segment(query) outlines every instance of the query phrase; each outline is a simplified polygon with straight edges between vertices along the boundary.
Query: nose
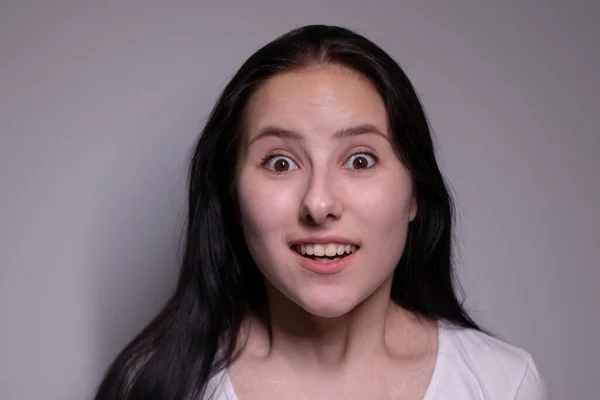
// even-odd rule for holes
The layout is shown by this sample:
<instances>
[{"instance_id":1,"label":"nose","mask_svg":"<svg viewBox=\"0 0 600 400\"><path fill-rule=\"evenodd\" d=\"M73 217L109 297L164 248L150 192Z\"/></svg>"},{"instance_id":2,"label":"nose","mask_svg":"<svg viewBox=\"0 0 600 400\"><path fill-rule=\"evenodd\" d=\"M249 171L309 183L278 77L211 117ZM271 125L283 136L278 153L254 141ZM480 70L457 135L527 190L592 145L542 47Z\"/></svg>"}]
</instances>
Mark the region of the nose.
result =
<instances>
[{"instance_id":1,"label":"nose","mask_svg":"<svg viewBox=\"0 0 600 400\"><path fill-rule=\"evenodd\" d=\"M327 174L313 174L310 179L302 204L300 215L301 219L306 223L312 225L321 225L331 220L336 220L340 218L342 213L342 206L336 194L336 189L334 180L327 176Z\"/></svg>"}]
</instances>

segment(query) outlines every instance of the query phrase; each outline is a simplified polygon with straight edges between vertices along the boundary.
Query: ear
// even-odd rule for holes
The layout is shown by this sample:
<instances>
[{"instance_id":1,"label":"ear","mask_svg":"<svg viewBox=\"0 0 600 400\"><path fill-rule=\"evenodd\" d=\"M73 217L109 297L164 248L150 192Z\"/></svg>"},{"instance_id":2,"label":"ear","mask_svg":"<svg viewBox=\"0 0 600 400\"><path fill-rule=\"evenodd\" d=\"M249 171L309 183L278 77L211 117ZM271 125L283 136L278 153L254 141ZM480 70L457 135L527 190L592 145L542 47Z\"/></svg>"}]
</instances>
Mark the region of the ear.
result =
<instances>
[{"instance_id":1,"label":"ear","mask_svg":"<svg viewBox=\"0 0 600 400\"><path fill-rule=\"evenodd\" d=\"M237 225L241 227L242 225L242 216L240 200L238 191L236 183L233 183L231 189L231 195L232 203L231 203L234 220Z\"/></svg>"},{"instance_id":2,"label":"ear","mask_svg":"<svg viewBox=\"0 0 600 400\"><path fill-rule=\"evenodd\" d=\"M413 196L411 200L411 202L409 210L409 221L412 222L415 218L417 214L418 210L417 197L415 196Z\"/></svg>"}]
</instances>

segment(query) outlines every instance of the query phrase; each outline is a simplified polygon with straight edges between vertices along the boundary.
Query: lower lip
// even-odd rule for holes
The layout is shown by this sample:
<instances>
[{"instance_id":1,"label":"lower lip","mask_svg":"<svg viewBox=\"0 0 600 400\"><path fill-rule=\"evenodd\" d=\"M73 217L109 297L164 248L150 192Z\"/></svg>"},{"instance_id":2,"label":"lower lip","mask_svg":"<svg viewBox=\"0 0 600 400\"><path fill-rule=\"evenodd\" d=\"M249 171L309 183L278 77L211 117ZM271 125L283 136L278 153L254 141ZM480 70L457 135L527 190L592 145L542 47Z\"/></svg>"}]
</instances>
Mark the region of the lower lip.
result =
<instances>
[{"instance_id":1,"label":"lower lip","mask_svg":"<svg viewBox=\"0 0 600 400\"><path fill-rule=\"evenodd\" d=\"M335 261L331 261L327 263L323 263L310 258L304 257L293 249L291 249L298 259L303 267L315 273L327 275L339 273L348 267L352 261L358 251L358 249L349 255L346 256Z\"/></svg>"}]
</instances>

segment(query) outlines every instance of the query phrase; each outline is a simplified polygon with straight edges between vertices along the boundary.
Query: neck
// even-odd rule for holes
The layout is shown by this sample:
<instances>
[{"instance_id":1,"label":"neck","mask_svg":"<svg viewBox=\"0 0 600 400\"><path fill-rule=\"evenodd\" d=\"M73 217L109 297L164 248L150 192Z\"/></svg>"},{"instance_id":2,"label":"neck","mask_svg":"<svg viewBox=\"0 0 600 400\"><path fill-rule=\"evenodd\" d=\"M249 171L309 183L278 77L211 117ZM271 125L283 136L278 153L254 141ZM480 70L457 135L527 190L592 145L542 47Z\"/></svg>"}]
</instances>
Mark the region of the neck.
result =
<instances>
[{"instance_id":1,"label":"neck","mask_svg":"<svg viewBox=\"0 0 600 400\"><path fill-rule=\"evenodd\" d=\"M348 365L363 364L359 361L385 356L393 355L403 351L402 346L407 346L410 341L410 330L415 326L416 318L410 313L393 303L390 297L391 281L385 283L371 296L345 315L333 318L324 318L310 314L278 292L271 290L269 294L268 311L263 319L269 335L268 355L284 359L301 367L338 370Z\"/></svg>"}]
</instances>

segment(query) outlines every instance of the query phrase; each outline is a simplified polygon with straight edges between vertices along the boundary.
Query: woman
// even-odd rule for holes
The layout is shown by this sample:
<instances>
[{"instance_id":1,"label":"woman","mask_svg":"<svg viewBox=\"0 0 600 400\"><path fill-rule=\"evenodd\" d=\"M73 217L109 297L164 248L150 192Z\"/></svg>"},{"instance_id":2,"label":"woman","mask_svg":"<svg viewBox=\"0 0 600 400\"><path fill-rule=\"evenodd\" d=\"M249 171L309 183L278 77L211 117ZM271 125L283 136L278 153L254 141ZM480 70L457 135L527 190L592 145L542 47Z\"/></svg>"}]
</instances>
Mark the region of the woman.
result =
<instances>
[{"instance_id":1,"label":"woman","mask_svg":"<svg viewBox=\"0 0 600 400\"><path fill-rule=\"evenodd\" d=\"M410 81L388 54L363 37L340 27L308 26L292 31L265 46L247 60L221 95L199 139L191 162L187 238L182 268L176 292L161 313L116 359L99 389L96 399L231 399L548 399L547 391L529 354L483 333L463 309L454 291L451 261L452 202L437 164L426 118Z\"/></svg>"}]
</instances>

